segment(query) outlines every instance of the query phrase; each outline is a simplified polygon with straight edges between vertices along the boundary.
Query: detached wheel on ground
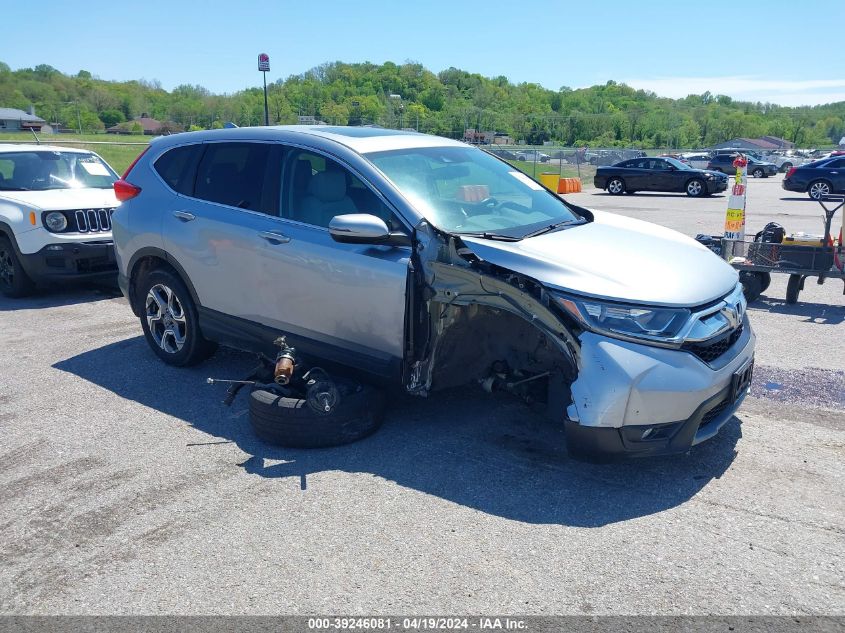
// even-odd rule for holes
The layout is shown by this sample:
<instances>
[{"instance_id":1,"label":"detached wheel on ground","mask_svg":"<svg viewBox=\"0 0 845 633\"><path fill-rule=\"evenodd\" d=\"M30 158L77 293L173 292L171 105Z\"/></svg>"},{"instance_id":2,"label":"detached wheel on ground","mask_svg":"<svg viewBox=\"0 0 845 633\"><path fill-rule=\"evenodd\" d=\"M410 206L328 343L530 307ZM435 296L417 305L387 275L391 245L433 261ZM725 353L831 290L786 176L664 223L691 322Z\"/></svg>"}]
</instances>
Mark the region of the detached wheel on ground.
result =
<instances>
[{"instance_id":1,"label":"detached wheel on ground","mask_svg":"<svg viewBox=\"0 0 845 633\"><path fill-rule=\"evenodd\" d=\"M612 178L607 184L607 190L610 194L615 195L622 195L625 191L625 184L623 180L619 178Z\"/></svg>"},{"instance_id":2,"label":"detached wheel on ground","mask_svg":"<svg viewBox=\"0 0 845 633\"><path fill-rule=\"evenodd\" d=\"M346 444L368 437L381 426L384 417L385 401L383 392L363 384L358 391L343 396L335 409L328 415L317 413L304 399L283 397L269 390L258 388L251 392L249 402L250 423L257 437L270 444L294 448L322 448Z\"/></svg>"},{"instance_id":3,"label":"detached wheel on ground","mask_svg":"<svg viewBox=\"0 0 845 633\"><path fill-rule=\"evenodd\" d=\"M692 179L687 183L686 188L686 192L688 196L693 197L701 197L705 195L707 190L705 184L702 180L698 179Z\"/></svg>"},{"instance_id":4,"label":"detached wheel on ground","mask_svg":"<svg viewBox=\"0 0 845 633\"><path fill-rule=\"evenodd\" d=\"M11 241L6 236L0 236L0 293L8 297L19 298L28 295L34 289L34 284L25 272L17 256Z\"/></svg>"},{"instance_id":5,"label":"detached wheel on ground","mask_svg":"<svg viewBox=\"0 0 845 633\"><path fill-rule=\"evenodd\" d=\"M150 272L138 287L137 299L140 303L141 322L146 341L155 354L166 363L175 366L186 366L198 363L212 355L216 349L216 345L205 339L200 331L197 311L188 289L179 277L168 269L157 269Z\"/></svg>"}]
</instances>

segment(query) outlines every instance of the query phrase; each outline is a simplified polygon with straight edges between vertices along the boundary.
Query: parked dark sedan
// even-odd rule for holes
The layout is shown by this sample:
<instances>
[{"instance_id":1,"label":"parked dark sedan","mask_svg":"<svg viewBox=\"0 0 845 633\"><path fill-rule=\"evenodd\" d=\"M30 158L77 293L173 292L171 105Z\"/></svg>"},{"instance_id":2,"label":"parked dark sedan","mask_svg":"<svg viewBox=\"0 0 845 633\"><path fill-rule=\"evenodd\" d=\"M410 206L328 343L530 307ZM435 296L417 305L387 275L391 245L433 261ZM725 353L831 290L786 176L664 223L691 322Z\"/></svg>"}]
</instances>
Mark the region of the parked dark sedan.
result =
<instances>
[{"instance_id":1,"label":"parked dark sedan","mask_svg":"<svg viewBox=\"0 0 845 633\"><path fill-rule=\"evenodd\" d=\"M821 199L831 194L840 194L845 193L845 157L840 156L820 160L790 169L785 176L782 182L782 186L785 190L808 193L809 197L815 200Z\"/></svg>"},{"instance_id":2,"label":"parked dark sedan","mask_svg":"<svg viewBox=\"0 0 845 633\"><path fill-rule=\"evenodd\" d=\"M750 156L746 155L748 163L747 168L748 175L758 178L773 176L778 173L778 168L776 164L769 162L761 161ZM708 164L707 169L724 173L730 175L735 174L736 169L733 165L736 155L719 154L714 156Z\"/></svg>"},{"instance_id":3,"label":"parked dark sedan","mask_svg":"<svg viewBox=\"0 0 845 633\"><path fill-rule=\"evenodd\" d=\"M594 185L600 189L605 189L614 196L624 193L632 194L641 191L684 192L693 197L699 197L725 191L728 184L728 176L711 171L696 169L672 158L662 158L658 157L626 160L609 167L599 167L594 178Z\"/></svg>"}]
</instances>

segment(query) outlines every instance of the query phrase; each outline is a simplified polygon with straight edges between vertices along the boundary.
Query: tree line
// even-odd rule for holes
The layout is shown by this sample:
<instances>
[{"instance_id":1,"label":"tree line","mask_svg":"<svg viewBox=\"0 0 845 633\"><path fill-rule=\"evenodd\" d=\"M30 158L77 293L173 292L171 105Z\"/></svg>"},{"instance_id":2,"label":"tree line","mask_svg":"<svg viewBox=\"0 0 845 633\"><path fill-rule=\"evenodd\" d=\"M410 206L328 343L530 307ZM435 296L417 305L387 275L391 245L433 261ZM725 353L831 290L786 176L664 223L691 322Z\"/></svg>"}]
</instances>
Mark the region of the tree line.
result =
<instances>
[{"instance_id":1,"label":"tree line","mask_svg":"<svg viewBox=\"0 0 845 633\"><path fill-rule=\"evenodd\" d=\"M511 83L505 76L489 77L452 68L435 74L418 63L385 64L332 62L267 85L271 124L296 124L303 115L335 125L378 125L395 128L407 128L460 139L468 128L499 132L534 145L549 141L569 146L701 148L736 137L778 136L802 147L821 147L836 144L845 133L845 102L809 107L784 107L769 103L735 101L728 96L708 93L675 100L612 81L581 90L564 87L554 91L532 83ZM259 87L219 96L199 85L183 84L167 92L156 80L105 81L84 70L69 76L46 64L14 70L0 61L0 107L26 109L33 105L37 116L66 128L94 132L119 124L132 131L132 118L144 114L187 130L222 127L227 120L241 126L264 124L263 90Z\"/></svg>"}]
</instances>

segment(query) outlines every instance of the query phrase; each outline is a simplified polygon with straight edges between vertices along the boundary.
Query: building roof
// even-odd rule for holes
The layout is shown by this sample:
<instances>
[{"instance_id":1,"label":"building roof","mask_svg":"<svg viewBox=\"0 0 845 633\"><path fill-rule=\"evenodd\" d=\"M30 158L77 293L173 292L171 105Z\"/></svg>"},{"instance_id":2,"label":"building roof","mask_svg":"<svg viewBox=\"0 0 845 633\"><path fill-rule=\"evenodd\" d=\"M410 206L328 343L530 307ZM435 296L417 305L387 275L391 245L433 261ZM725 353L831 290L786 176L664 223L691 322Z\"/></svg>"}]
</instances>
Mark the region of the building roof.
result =
<instances>
[{"instance_id":1,"label":"building roof","mask_svg":"<svg viewBox=\"0 0 845 633\"><path fill-rule=\"evenodd\" d=\"M38 116L32 115L22 110L11 108L0 108L0 119L5 120L12 120L24 122L39 123L46 123L46 121Z\"/></svg>"},{"instance_id":2,"label":"building roof","mask_svg":"<svg viewBox=\"0 0 845 633\"><path fill-rule=\"evenodd\" d=\"M714 144L713 149L732 148L736 148L760 150L788 149L794 147L794 143L777 137L768 136L754 139L742 137L731 139L722 143Z\"/></svg>"},{"instance_id":3,"label":"building roof","mask_svg":"<svg viewBox=\"0 0 845 633\"><path fill-rule=\"evenodd\" d=\"M163 127L163 123L150 117L141 115L143 116L135 117L127 123L138 123L144 132L156 133ZM125 131L126 123L121 123L106 129L109 131Z\"/></svg>"}]
</instances>

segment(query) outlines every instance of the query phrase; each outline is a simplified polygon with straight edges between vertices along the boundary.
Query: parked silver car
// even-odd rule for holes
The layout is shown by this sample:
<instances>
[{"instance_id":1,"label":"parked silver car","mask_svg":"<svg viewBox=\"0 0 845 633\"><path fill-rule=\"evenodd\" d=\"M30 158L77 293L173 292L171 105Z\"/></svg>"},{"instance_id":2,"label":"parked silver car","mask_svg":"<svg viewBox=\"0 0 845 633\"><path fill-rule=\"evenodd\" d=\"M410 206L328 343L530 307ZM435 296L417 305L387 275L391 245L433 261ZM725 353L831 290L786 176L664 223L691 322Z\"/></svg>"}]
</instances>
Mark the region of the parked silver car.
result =
<instances>
[{"instance_id":1,"label":"parked silver car","mask_svg":"<svg viewBox=\"0 0 845 633\"><path fill-rule=\"evenodd\" d=\"M575 207L492 155L462 143L428 135L375 128L294 126L232 129L173 135L156 139L114 189L123 203L112 218L121 284L153 351L168 364L188 365L209 356L216 342L272 356L274 339L282 332L300 352L377 379L393 381L415 395L469 383L521 393L545 404L551 417L565 426L570 451L648 455L681 452L714 435L731 417L749 390L755 342L736 272L706 248L676 232L637 220Z\"/></svg>"}]
</instances>

